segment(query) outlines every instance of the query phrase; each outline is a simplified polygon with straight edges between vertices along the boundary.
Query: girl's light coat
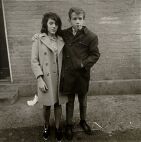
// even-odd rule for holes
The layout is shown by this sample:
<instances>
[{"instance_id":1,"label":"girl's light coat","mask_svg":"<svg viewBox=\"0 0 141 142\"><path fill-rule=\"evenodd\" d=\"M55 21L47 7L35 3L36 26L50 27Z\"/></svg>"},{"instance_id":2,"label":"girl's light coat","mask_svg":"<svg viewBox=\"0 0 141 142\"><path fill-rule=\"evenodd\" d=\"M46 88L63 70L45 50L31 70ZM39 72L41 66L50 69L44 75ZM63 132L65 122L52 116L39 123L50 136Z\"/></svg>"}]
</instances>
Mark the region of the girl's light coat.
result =
<instances>
[{"instance_id":1,"label":"girl's light coat","mask_svg":"<svg viewBox=\"0 0 141 142\"><path fill-rule=\"evenodd\" d=\"M60 104L66 103L68 100L67 96L62 95L59 91L60 79L61 70L62 66L62 54L64 43L62 38L58 36L57 40L58 56L58 73L57 70L57 64L54 49L49 38L46 34L42 33L37 36L39 37L34 38L32 46L31 61L32 69L34 74L36 78L41 75L43 76L43 80L44 80L48 87L48 89L47 93L43 93L38 87L38 91L39 103L41 103L43 105L49 106L54 105L57 101L57 94L58 96L59 105Z\"/></svg>"}]
</instances>

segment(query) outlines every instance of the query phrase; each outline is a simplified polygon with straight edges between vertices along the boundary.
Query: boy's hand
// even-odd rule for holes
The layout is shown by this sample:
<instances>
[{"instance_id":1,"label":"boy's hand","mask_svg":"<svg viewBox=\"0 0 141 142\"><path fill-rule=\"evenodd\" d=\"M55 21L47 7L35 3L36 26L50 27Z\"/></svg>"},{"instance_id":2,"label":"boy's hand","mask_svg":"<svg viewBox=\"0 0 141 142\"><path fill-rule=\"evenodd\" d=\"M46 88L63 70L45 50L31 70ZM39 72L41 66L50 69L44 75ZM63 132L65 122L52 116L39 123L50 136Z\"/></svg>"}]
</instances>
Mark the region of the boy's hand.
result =
<instances>
[{"instance_id":1,"label":"boy's hand","mask_svg":"<svg viewBox=\"0 0 141 142\"><path fill-rule=\"evenodd\" d=\"M34 41L34 40L39 38L39 34L37 33L32 37L32 41Z\"/></svg>"}]
</instances>

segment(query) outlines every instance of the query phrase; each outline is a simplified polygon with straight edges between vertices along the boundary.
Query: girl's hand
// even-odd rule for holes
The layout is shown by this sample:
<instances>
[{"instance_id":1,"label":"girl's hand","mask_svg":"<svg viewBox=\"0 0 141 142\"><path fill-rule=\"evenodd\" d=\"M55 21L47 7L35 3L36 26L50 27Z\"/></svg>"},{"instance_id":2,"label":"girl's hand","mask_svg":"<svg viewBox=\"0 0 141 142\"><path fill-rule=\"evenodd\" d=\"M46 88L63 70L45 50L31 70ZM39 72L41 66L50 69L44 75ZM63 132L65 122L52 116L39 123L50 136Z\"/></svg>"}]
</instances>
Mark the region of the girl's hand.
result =
<instances>
[{"instance_id":1,"label":"girl's hand","mask_svg":"<svg viewBox=\"0 0 141 142\"><path fill-rule=\"evenodd\" d=\"M48 90L48 88L41 76L37 79L38 83L38 86L40 90L44 93L46 93Z\"/></svg>"}]
</instances>

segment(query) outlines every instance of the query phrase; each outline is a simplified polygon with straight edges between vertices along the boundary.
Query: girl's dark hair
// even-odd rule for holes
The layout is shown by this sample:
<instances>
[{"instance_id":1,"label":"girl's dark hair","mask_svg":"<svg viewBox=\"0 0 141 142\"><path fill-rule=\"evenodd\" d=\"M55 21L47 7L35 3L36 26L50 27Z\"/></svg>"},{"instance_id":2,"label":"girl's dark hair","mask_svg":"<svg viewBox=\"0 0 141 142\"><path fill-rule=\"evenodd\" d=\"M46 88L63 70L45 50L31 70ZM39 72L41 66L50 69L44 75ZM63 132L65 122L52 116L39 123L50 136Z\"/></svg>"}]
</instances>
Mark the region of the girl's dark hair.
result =
<instances>
[{"instance_id":1,"label":"girl's dark hair","mask_svg":"<svg viewBox=\"0 0 141 142\"><path fill-rule=\"evenodd\" d=\"M42 20L42 24L41 33L46 33L48 36L48 30L47 23L49 19L51 19L55 21L55 23L58 27L56 34L57 35L55 36L60 35L62 23L60 18L57 14L52 12L47 12L49 13L45 13L43 16Z\"/></svg>"}]
</instances>

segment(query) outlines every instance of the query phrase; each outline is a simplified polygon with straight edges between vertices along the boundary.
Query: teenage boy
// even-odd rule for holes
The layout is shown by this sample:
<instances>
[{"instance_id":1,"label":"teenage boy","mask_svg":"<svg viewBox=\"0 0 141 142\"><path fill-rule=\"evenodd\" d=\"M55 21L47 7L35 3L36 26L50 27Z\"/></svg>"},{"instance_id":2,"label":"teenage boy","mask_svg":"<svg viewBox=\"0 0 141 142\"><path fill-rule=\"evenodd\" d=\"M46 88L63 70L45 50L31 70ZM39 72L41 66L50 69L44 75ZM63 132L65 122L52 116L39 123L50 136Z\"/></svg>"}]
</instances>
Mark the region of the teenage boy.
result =
<instances>
[{"instance_id":1,"label":"teenage boy","mask_svg":"<svg viewBox=\"0 0 141 142\"><path fill-rule=\"evenodd\" d=\"M62 35L63 38L65 43L63 54L63 63L60 88L62 92L63 93L68 95L68 102L66 105L66 138L70 141L73 137L72 129L73 123L72 121L73 117L74 106L75 94L78 94L79 105L80 111L80 125L84 131L88 134L91 134L91 129L89 125L87 124L86 120L87 98L87 94L89 85L90 75L90 69L98 60L100 56L99 50L98 47L98 39L97 35L93 33L85 26L84 27L85 16L85 12L83 9L79 8L71 8L68 13L71 26L70 28L63 30Z\"/></svg>"}]
</instances>

